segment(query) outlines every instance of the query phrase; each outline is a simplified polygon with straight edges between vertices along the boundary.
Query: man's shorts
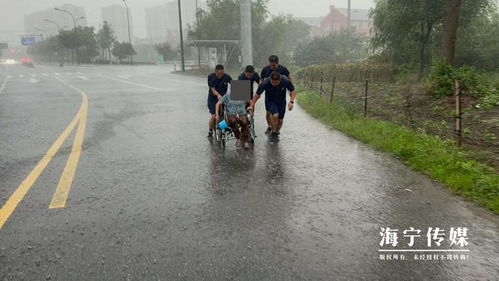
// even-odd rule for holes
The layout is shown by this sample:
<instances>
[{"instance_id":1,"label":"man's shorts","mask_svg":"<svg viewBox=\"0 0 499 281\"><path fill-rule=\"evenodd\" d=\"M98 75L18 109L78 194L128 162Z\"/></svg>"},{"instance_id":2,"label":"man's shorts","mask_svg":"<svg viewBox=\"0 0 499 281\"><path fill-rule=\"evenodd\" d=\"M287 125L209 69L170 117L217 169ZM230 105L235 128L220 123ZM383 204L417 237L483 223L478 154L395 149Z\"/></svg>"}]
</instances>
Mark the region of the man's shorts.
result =
<instances>
[{"instance_id":1,"label":"man's shorts","mask_svg":"<svg viewBox=\"0 0 499 281\"><path fill-rule=\"evenodd\" d=\"M218 99L214 95L210 95L208 96L207 105L210 114L215 115L216 107L217 102L218 104Z\"/></svg>"},{"instance_id":2,"label":"man's shorts","mask_svg":"<svg viewBox=\"0 0 499 281\"><path fill-rule=\"evenodd\" d=\"M273 115L278 114L279 116L278 118L282 120L284 118L286 111L286 100L282 101L278 101L268 100L266 102L266 110L272 114Z\"/></svg>"},{"instance_id":3,"label":"man's shorts","mask_svg":"<svg viewBox=\"0 0 499 281\"><path fill-rule=\"evenodd\" d=\"M208 103L208 106L209 112L211 115L215 115L216 109L216 103Z\"/></svg>"}]
</instances>

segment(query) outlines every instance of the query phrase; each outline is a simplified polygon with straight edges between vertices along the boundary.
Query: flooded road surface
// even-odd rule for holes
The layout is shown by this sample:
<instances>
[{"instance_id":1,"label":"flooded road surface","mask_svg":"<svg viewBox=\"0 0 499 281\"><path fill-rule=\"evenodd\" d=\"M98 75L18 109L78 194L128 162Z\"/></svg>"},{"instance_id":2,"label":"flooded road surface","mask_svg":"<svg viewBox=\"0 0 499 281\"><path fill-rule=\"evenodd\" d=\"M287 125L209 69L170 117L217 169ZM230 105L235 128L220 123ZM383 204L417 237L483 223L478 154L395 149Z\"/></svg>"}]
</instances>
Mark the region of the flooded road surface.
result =
<instances>
[{"instance_id":1,"label":"flooded road surface","mask_svg":"<svg viewBox=\"0 0 499 281\"><path fill-rule=\"evenodd\" d=\"M207 86L204 78L170 74L169 67L151 66L65 67L37 66L33 69L10 66L0 68L0 83L9 77L0 95L0 201L5 222L0 231L0 280L499 280L499 217L486 210L455 195L426 176L410 170L399 161L326 127L299 108L287 113L280 143L272 146L264 134L265 126L262 100L257 106L256 126L258 136L254 150L237 150L231 141L224 150L206 139L208 113L206 107ZM6 212L5 206L12 206L12 197L40 161L76 116L80 118L59 149L11 212ZM62 174L67 174L68 162L77 164L64 208L49 208ZM82 93L89 98L83 149L75 163L74 143L81 120ZM450 228L468 228L465 247L450 246ZM398 229L398 245L380 245L382 228ZM441 245L427 246L427 232L430 227L443 229L445 233ZM403 231L412 227L421 231L411 248ZM432 260L447 255L458 260Z\"/></svg>"}]
</instances>

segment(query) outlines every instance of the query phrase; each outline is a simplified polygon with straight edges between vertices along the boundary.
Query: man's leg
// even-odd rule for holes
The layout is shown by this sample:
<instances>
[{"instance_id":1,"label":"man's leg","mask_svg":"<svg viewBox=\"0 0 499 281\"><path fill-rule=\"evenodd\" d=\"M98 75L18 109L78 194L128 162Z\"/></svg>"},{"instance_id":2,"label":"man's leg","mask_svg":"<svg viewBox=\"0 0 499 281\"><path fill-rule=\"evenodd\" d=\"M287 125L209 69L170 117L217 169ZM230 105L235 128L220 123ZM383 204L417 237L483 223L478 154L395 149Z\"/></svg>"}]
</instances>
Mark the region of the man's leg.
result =
<instances>
[{"instance_id":1,"label":"man's leg","mask_svg":"<svg viewBox=\"0 0 499 281\"><path fill-rule=\"evenodd\" d=\"M213 132L216 128L215 108L216 108L214 104L210 104L209 102L208 107L209 111L211 116L210 115L209 124L209 130L208 137L212 137L213 133Z\"/></svg>"},{"instance_id":2,"label":"man's leg","mask_svg":"<svg viewBox=\"0 0 499 281\"><path fill-rule=\"evenodd\" d=\"M243 143L245 143L249 142L249 124L246 116L240 116L239 120L239 124L241 128L242 133L242 137L241 138Z\"/></svg>"},{"instance_id":3,"label":"man's leg","mask_svg":"<svg viewBox=\"0 0 499 281\"><path fill-rule=\"evenodd\" d=\"M277 132L280 133L280 131L283 125L283 119L278 119Z\"/></svg>"},{"instance_id":4,"label":"man's leg","mask_svg":"<svg viewBox=\"0 0 499 281\"><path fill-rule=\"evenodd\" d=\"M215 115L211 115L210 119L209 120L209 128L210 130L214 130L215 129L215 125L216 121Z\"/></svg>"},{"instance_id":5,"label":"man's leg","mask_svg":"<svg viewBox=\"0 0 499 281\"><path fill-rule=\"evenodd\" d=\"M278 115L277 130L277 134L280 134L280 131L283 125L283 122L286 111L286 103L284 100L284 102L279 104L278 109Z\"/></svg>"},{"instance_id":6,"label":"man's leg","mask_svg":"<svg viewBox=\"0 0 499 281\"><path fill-rule=\"evenodd\" d=\"M233 132L236 139L236 145L238 148L241 144L241 132L239 131L238 124L237 116L229 116L228 119L229 126L230 126Z\"/></svg>"}]
</instances>

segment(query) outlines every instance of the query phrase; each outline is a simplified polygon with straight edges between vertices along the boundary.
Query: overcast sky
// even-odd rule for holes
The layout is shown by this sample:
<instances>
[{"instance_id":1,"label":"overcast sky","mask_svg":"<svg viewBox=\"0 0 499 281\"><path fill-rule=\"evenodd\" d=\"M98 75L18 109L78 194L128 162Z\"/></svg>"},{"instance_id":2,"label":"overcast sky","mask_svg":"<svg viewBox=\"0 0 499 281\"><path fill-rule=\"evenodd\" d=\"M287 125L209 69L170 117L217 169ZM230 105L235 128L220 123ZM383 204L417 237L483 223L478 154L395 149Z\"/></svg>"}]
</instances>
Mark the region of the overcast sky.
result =
<instances>
[{"instance_id":1,"label":"overcast sky","mask_svg":"<svg viewBox=\"0 0 499 281\"><path fill-rule=\"evenodd\" d=\"M0 42L5 41L11 41L24 32L24 28L23 19L25 14L54 7L62 4L69 3L84 7L90 25L98 26L98 24L101 20L101 7L113 4L121 4L122 0L0 0ZM336 7L343 8L347 7L348 0L270 0L269 7L272 14L292 14L303 17L320 16L327 14L329 5L335 5ZM134 34L138 37L145 37L145 15L144 8L166 3L169 0L127 0L134 20ZM371 8L374 4L374 0L352 0L352 8Z\"/></svg>"}]
</instances>

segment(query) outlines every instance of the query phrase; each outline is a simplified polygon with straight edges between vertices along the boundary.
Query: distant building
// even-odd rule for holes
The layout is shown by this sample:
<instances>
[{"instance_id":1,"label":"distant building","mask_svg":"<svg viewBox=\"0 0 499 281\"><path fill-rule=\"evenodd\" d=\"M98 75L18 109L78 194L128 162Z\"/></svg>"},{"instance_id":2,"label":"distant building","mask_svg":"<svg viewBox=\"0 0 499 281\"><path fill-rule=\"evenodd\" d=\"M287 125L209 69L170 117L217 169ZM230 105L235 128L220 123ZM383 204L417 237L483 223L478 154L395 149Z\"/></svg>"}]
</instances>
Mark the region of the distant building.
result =
<instances>
[{"instance_id":1,"label":"distant building","mask_svg":"<svg viewBox=\"0 0 499 281\"><path fill-rule=\"evenodd\" d=\"M56 24L45 21L47 20L52 21L58 24L63 29L72 29L74 26L73 20L69 14L59 11L58 11L53 8L42 11L32 13L24 16L24 25L26 34L42 34L46 37L56 35L58 32L58 28ZM84 8L70 4L66 4L57 7L71 13L75 19L78 19L77 24L83 26L87 26L87 21L85 17L85 12Z\"/></svg>"},{"instance_id":2,"label":"distant building","mask_svg":"<svg viewBox=\"0 0 499 281\"><path fill-rule=\"evenodd\" d=\"M167 24L167 9L165 5L161 5L145 9L146 23L146 33L147 37L152 43L165 42L166 40L168 27Z\"/></svg>"},{"instance_id":3,"label":"distant building","mask_svg":"<svg viewBox=\"0 0 499 281\"><path fill-rule=\"evenodd\" d=\"M335 8L331 4L329 14L322 19L320 24L321 32L323 36L338 32L343 29L348 27L348 9L340 8ZM369 10L365 9L351 9L351 18L350 22L352 27L354 27L359 34L365 35L369 36L372 26L372 22L369 16Z\"/></svg>"},{"instance_id":4,"label":"distant building","mask_svg":"<svg viewBox=\"0 0 499 281\"><path fill-rule=\"evenodd\" d=\"M146 8L146 30L148 39L150 39L152 43L167 42L174 46L179 44L179 28L178 5L178 1L171 1L163 5L159 5L154 7ZM189 25L193 25L196 21L196 3L201 6L205 2L193 0L182 0L182 21L184 30L187 30Z\"/></svg>"},{"instance_id":5,"label":"distant building","mask_svg":"<svg viewBox=\"0 0 499 281\"><path fill-rule=\"evenodd\" d=\"M101 12L102 14L102 21L107 21L107 22L113 30L114 32L115 39L120 42L128 42L129 40L128 32L127 11L123 5L113 4L113 5L102 8ZM133 22L131 11L130 14L130 30L132 41L132 45L134 41Z\"/></svg>"}]
</instances>

